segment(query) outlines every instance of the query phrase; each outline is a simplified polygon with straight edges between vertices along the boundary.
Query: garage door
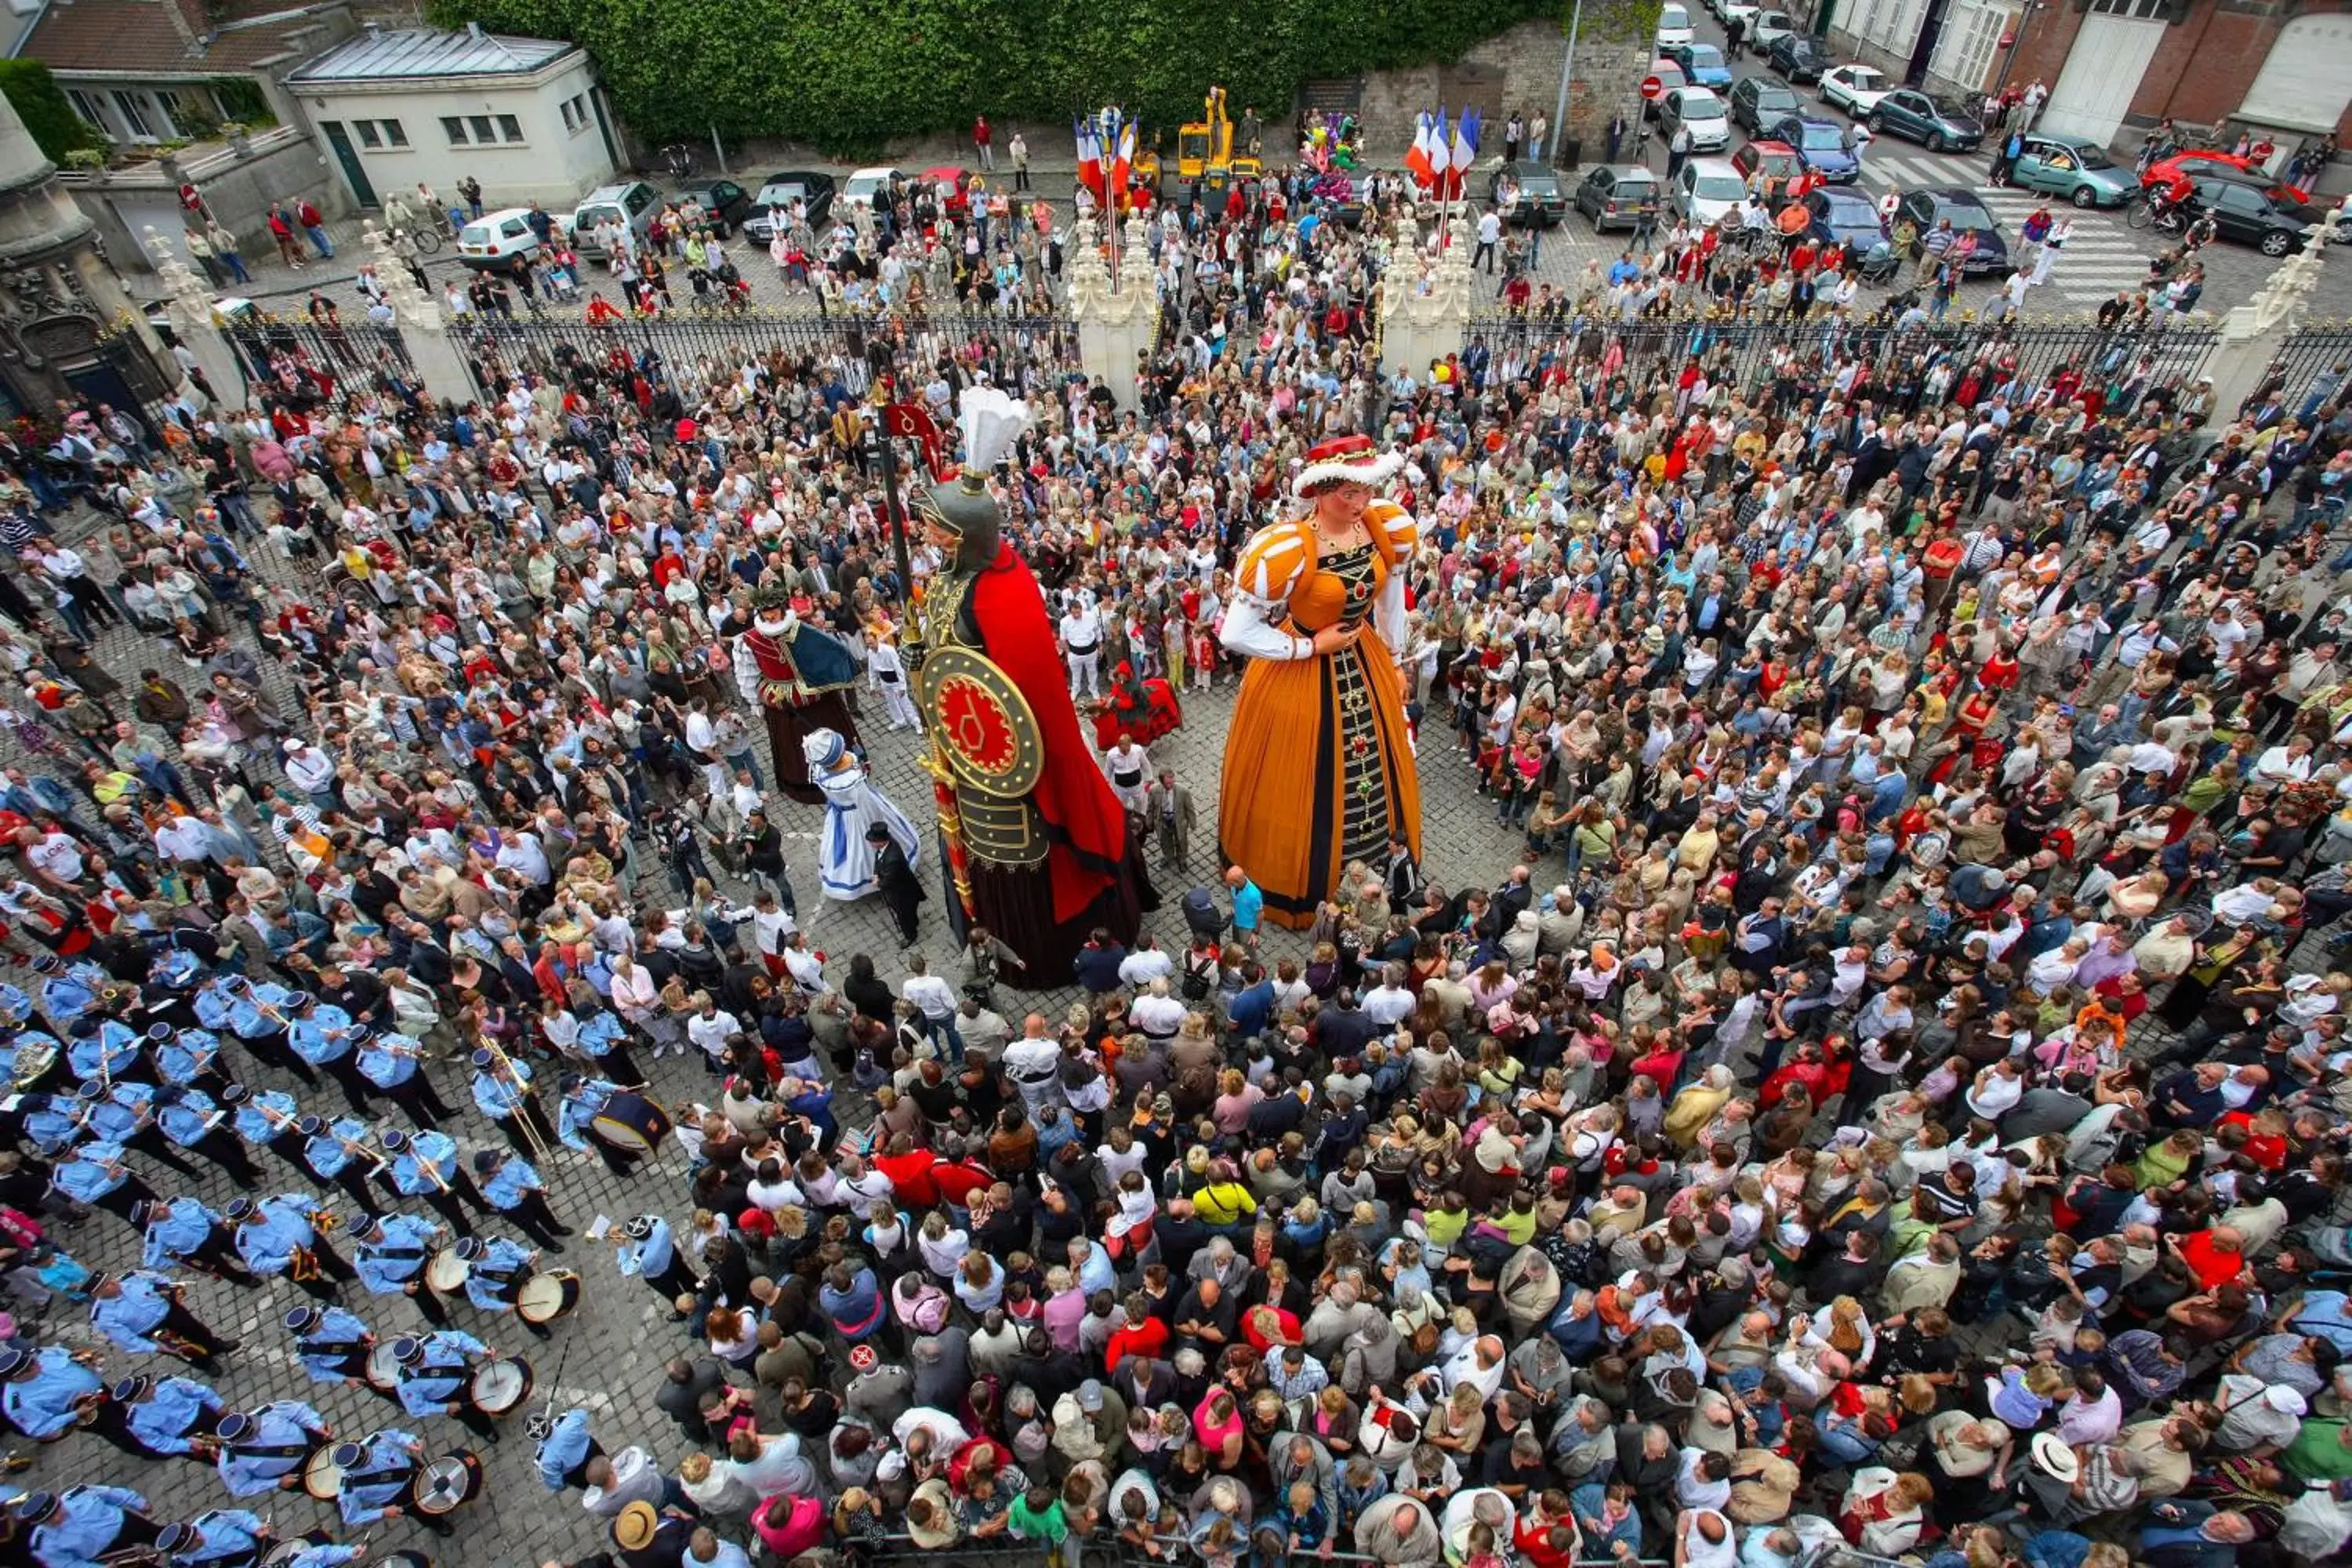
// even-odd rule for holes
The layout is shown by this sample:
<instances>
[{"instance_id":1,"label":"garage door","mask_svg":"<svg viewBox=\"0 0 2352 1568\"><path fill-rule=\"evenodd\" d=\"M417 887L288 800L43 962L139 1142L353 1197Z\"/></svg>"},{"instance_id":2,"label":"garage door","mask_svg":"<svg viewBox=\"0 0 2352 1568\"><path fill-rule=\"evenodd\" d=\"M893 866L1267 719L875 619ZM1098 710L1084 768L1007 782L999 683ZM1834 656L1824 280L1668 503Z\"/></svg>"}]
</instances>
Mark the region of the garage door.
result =
<instances>
[{"instance_id":1,"label":"garage door","mask_svg":"<svg viewBox=\"0 0 2352 1568\"><path fill-rule=\"evenodd\" d=\"M2282 29L2242 105L2241 118L2264 126L2323 134L2335 132L2352 96L2352 16L2336 14L2295 18Z\"/></svg>"},{"instance_id":2,"label":"garage door","mask_svg":"<svg viewBox=\"0 0 2352 1568\"><path fill-rule=\"evenodd\" d=\"M2051 132L2080 136L2104 145L2115 139L2137 91L2147 66L2168 30L2164 21L2142 16L2160 16L2165 0L2093 0L2092 14L2085 17L2058 81L2039 121L2039 128Z\"/></svg>"}]
</instances>

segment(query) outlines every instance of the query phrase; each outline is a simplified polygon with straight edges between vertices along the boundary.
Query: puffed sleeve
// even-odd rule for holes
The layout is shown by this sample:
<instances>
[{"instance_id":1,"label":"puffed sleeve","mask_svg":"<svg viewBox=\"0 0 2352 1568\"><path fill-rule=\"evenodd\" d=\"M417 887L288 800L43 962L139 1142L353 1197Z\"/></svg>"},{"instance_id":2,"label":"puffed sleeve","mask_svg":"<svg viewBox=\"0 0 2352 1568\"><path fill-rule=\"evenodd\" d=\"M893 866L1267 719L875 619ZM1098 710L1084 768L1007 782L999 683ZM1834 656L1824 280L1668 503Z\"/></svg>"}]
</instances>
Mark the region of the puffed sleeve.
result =
<instances>
[{"instance_id":1,"label":"puffed sleeve","mask_svg":"<svg viewBox=\"0 0 2352 1568\"><path fill-rule=\"evenodd\" d=\"M1313 657L1313 639L1281 631L1278 624L1288 616L1287 604L1307 567L1310 548L1302 523L1282 523L1261 530L1245 546L1236 569L1234 595L1225 609L1220 637L1225 649L1250 657L1277 660L1293 660Z\"/></svg>"},{"instance_id":2,"label":"puffed sleeve","mask_svg":"<svg viewBox=\"0 0 2352 1568\"><path fill-rule=\"evenodd\" d=\"M1409 640L1404 585L1406 572L1418 548L1419 525L1413 515L1391 500L1375 500L1366 508L1365 521L1375 531L1389 568L1385 582L1373 608L1373 622L1380 636L1394 654L1402 658Z\"/></svg>"}]
</instances>

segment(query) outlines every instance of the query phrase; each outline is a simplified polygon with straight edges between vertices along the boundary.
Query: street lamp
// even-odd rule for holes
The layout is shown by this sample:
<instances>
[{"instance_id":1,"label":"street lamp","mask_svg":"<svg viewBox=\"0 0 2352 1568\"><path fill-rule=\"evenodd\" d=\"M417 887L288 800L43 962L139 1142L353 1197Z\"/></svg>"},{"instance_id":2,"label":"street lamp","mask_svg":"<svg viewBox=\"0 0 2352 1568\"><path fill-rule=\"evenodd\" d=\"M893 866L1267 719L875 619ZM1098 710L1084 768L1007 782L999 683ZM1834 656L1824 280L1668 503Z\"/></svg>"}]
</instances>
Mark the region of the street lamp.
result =
<instances>
[{"instance_id":1,"label":"street lamp","mask_svg":"<svg viewBox=\"0 0 2352 1568\"><path fill-rule=\"evenodd\" d=\"M1552 153L1550 161L1554 166L1559 165L1559 150L1565 146L1568 139L1567 119L1571 73L1580 24L1582 0L1575 0L1560 75L1552 125Z\"/></svg>"}]
</instances>

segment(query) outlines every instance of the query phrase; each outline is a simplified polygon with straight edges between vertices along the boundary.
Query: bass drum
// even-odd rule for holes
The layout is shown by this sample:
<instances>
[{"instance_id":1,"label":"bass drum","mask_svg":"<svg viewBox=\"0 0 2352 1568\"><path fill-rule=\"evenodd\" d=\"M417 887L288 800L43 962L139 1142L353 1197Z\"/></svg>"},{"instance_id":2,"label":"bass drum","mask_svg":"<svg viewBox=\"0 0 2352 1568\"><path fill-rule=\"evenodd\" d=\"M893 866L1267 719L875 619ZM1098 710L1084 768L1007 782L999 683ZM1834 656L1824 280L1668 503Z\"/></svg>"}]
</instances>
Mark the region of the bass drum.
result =
<instances>
[{"instance_id":1,"label":"bass drum","mask_svg":"<svg viewBox=\"0 0 2352 1568\"><path fill-rule=\"evenodd\" d=\"M467 1383L467 1399L481 1414L495 1418L510 1414L529 1398L535 1381L530 1363L516 1356L486 1363L474 1370Z\"/></svg>"},{"instance_id":2,"label":"bass drum","mask_svg":"<svg viewBox=\"0 0 2352 1568\"><path fill-rule=\"evenodd\" d=\"M425 1279L425 1285L438 1295L462 1295L471 1265L458 1255L453 1246L435 1252L426 1264Z\"/></svg>"},{"instance_id":3,"label":"bass drum","mask_svg":"<svg viewBox=\"0 0 2352 1568\"><path fill-rule=\"evenodd\" d=\"M334 1463L332 1457L337 1444L330 1442L313 1450L301 1470L303 1489L315 1500L332 1503L338 1495L343 1473L341 1468Z\"/></svg>"},{"instance_id":4,"label":"bass drum","mask_svg":"<svg viewBox=\"0 0 2352 1568\"><path fill-rule=\"evenodd\" d=\"M517 1298L517 1311L525 1322L543 1327L572 1312L578 1305L582 1279L576 1271L562 1268L536 1275L524 1283Z\"/></svg>"},{"instance_id":5,"label":"bass drum","mask_svg":"<svg viewBox=\"0 0 2352 1568\"><path fill-rule=\"evenodd\" d=\"M377 1392L389 1394L396 1391L399 1382L399 1366L394 1353L394 1340L381 1340L370 1351L364 1372L364 1377L369 1385Z\"/></svg>"},{"instance_id":6,"label":"bass drum","mask_svg":"<svg viewBox=\"0 0 2352 1568\"><path fill-rule=\"evenodd\" d=\"M429 1518L445 1517L478 1496L483 1484L484 1471L478 1457L471 1451L457 1450L421 1466L412 1481L411 1499L417 1512Z\"/></svg>"},{"instance_id":7,"label":"bass drum","mask_svg":"<svg viewBox=\"0 0 2352 1568\"><path fill-rule=\"evenodd\" d=\"M313 1548L329 1544L331 1538L326 1531L319 1530L283 1539L274 1543L259 1560L262 1568L284 1568L297 1558Z\"/></svg>"},{"instance_id":8,"label":"bass drum","mask_svg":"<svg viewBox=\"0 0 2352 1568\"><path fill-rule=\"evenodd\" d=\"M591 1120L590 1131L604 1144L622 1154L643 1158L657 1158L663 1142L675 1131L672 1120L659 1105L638 1094L618 1090L608 1099L604 1108Z\"/></svg>"}]
</instances>

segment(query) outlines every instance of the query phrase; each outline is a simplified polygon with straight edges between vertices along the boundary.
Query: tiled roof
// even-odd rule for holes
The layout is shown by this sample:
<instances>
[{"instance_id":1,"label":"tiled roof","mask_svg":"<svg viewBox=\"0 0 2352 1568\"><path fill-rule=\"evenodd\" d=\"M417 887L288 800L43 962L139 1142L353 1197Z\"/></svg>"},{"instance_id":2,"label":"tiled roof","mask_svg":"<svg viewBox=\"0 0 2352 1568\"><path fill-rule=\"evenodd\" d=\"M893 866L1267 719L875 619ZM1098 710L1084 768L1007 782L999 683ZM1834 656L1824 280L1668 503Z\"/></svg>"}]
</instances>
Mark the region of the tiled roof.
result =
<instances>
[{"instance_id":1,"label":"tiled roof","mask_svg":"<svg viewBox=\"0 0 2352 1568\"><path fill-rule=\"evenodd\" d=\"M284 55L317 20L303 7L233 5L226 26L206 19L200 0L53 0L19 52L21 57L38 59L61 71L136 72L173 75L241 71ZM187 26L184 32L165 11L166 5L177 5ZM218 26L209 44L203 40L205 30Z\"/></svg>"},{"instance_id":2,"label":"tiled roof","mask_svg":"<svg viewBox=\"0 0 2352 1568\"><path fill-rule=\"evenodd\" d=\"M433 78L532 72L572 49L570 43L476 32L408 29L365 34L344 41L293 73L288 79L293 83L364 80L409 80Z\"/></svg>"}]
</instances>

